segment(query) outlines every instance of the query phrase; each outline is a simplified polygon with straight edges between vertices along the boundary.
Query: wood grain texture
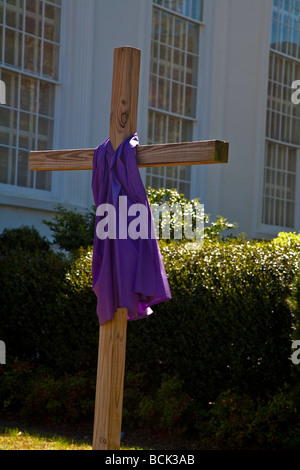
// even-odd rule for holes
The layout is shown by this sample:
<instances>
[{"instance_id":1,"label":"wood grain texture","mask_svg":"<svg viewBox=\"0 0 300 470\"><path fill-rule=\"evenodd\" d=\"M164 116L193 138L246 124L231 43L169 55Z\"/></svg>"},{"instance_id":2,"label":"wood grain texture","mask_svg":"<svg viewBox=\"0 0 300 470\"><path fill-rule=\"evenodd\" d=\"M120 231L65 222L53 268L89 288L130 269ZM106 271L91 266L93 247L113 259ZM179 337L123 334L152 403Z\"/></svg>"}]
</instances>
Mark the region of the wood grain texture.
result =
<instances>
[{"instance_id":1,"label":"wood grain texture","mask_svg":"<svg viewBox=\"0 0 300 470\"><path fill-rule=\"evenodd\" d=\"M137 146L136 153L137 165L142 168L145 167L166 166L189 165L228 163L228 158L229 146L228 142L217 140L191 142L175 144L150 145L144 146ZM93 161L94 149L82 149L80 150L70 150L38 151L30 152L29 166L31 170L43 171L78 170L92 170L93 166Z\"/></svg>"},{"instance_id":2,"label":"wood grain texture","mask_svg":"<svg viewBox=\"0 0 300 470\"><path fill-rule=\"evenodd\" d=\"M93 441L93 450L118 450L120 446L123 397L124 379L126 348L127 322L127 309L118 309L113 319L109 321L100 327L98 357L97 377L96 390Z\"/></svg>"},{"instance_id":3,"label":"wood grain texture","mask_svg":"<svg viewBox=\"0 0 300 470\"><path fill-rule=\"evenodd\" d=\"M136 132L137 126L138 103L139 87L140 66L141 50L129 47L123 47L114 49L114 60L112 86L110 125L110 143L115 150L127 137Z\"/></svg>"},{"instance_id":4,"label":"wood grain texture","mask_svg":"<svg viewBox=\"0 0 300 470\"><path fill-rule=\"evenodd\" d=\"M93 450L120 450L120 445L123 399L127 326L127 319L128 313L127 309L118 309L115 313L113 319L100 326L98 364L96 386L95 409L93 441ZM137 126L138 97L139 87L140 59L141 50L125 47L114 49L114 57L110 125L110 140L114 150L127 138L136 132Z\"/></svg>"}]
</instances>

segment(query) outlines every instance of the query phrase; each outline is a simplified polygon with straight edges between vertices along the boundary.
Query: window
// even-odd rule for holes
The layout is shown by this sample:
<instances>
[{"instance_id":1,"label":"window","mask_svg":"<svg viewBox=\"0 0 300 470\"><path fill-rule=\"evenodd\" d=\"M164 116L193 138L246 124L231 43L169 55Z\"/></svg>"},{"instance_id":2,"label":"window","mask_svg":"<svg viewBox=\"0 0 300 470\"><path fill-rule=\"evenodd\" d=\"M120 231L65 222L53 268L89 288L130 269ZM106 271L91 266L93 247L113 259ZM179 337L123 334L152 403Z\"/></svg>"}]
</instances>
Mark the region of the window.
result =
<instances>
[{"instance_id":1,"label":"window","mask_svg":"<svg viewBox=\"0 0 300 470\"><path fill-rule=\"evenodd\" d=\"M52 148L53 140L55 88L58 82L59 47L60 35L61 0L0 0L0 78L6 85L6 104L0 106L0 183L43 190L51 190L51 172L33 172L28 169L29 151Z\"/></svg>"},{"instance_id":2,"label":"window","mask_svg":"<svg viewBox=\"0 0 300 470\"><path fill-rule=\"evenodd\" d=\"M267 142L265 172L264 199L263 215L264 219L264 223L289 228L293 228L295 224L295 198L296 176L296 148L292 148L271 142Z\"/></svg>"},{"instance_id":3,"label":"window","mask_svg":"<svg viewBox=\"0 0 300 470\"><path fill-rule=\"evenodd\" d=\"M274 0L271 33L271 47L269 63L268 94L266 124L266 144L264 176L263 203L262 220L265 224L295 229L296 187L297 153L300 143L300 106L292 103L292 82L300 77L300 2L293 0Z\"/></svg>"},{"instance_id":4,"label":"window","mask_svg":"<svg viewBox=\"0 0 300 470\"><path fill-rule=\"evenodd\" d=\"M300 59L300 33L299 26L300 4L299 0L274 0L273 3L272 19L271 38L271 49L275 50L296 58Z\"/></svg>"},{"instance_id":5,"label":"window","mask_svg":"<svg viewBox=\"0 0 300 470\"><path fill-rule=\"evenodd\" d=\"M202 2L189 0L154 0L152 26L148 124L148 143L173 143L191 141L193 137L193 128L196 121L199 50L199 40L202 17ZM148 169L146 173L146 186L174 188L189 197L191 173L190 167L166 167L160 168Z\"/></svg>"}]
</instances>

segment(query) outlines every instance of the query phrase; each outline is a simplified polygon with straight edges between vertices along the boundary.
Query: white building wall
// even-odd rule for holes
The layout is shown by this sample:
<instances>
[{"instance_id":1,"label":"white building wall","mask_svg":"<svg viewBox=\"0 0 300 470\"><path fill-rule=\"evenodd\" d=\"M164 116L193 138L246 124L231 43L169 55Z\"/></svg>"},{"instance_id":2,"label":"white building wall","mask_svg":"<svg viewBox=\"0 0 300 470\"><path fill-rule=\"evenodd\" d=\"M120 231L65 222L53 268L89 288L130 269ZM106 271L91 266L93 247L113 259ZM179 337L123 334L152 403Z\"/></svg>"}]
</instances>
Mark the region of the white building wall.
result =
<instances>
[{"instance_id":1,"label":"white building wall","mask_svg":"<svg viewBox=\"0 0 300 470\"><path fill-rule=\"evenodd\" d=\"M267 81L272 0L205 0L204 5L204 25L201 29L199 74L198 121L194 136L194 140L219 139L228 140L230 144L229 161L227 165L196 167L192 168L192 181L191 196L200 198L205 205L205 210L214 220L219 214L227 217L230 221L239 223L239 232L245 232L249 237L258 235L260 221L265 132L265 114L267 95ZM141 145L147 142L148 91L152 13L152 0L63 0L60 77L60 84L57 94L54 149L83 148L94 148L109 136L109 126L113 57L113 48L123 46L139 47L142 52L138 122L138 133ZM91 171L53 172L52 193L8 186L0 194L0 232L6 227L34 224L43 234L49 235L48 229L41 220L51 217L58 202L69 208L75 207L83 210L93 204L91 189Z\"/></svg>"},{"instance_id":2,"label":"white building wall","mask_svg":"<svg viewBox=\"0 0 300 470\"><path fill-rule=\"evenodd\" d=\"M221 215L228 218L230 222L238 222L239 226L238 232L243 232L249 237L255 236L260 215L261 193L261 178L263 173L268 69L272 0L251 0L215 0L214 5L214 13L207 16L212 24L208 25L208 34L212 36L206 53L211 57L210 67L211 85L209 92L210 100L208 106L211 112L207 114L209 121L208 138L226 139L230 144L228 165L219 165L207 168L207 180L206 211L214 217Z\"/></svg>"},{"instance_id":3,"label":"white building wall","mask_svg":"<svg viewBox=\"0 0 300 470\"><path fill-rule=\"evenodd\" d=\"M122 2L118 0L103 1L95 0L65 0L64 21L61 56L63 59L61 65L61 73L62 85L58 95L58 115L56 148L94 148L109 136L109 129L113 60L114 47L127 46L136 47L142 49L141 80L139 110L139 135L141 140L145 137L147 106L149 66L151 15L151 6L149 2L137 0ZM93 204L91 189L91 171L75 171L56 173L54 177L54 190L61 203L65 205L69 204L84 208Z\"/></svg>"},{"instance_id":4,"label":"white building wall","mask_svg":"<svg viewBox=\"0 0 300 470\"><path fill-rule=\"evenodd\" d=\"M113 59L113 51L115 47L128 46L140 48L142 52L138 125L138 131L141 143L146 142L147 134L148 85L150 52L150 42L152 15L152 2L145 0L129 0L125 2L118 0L63 0L61 38L60 85L57 87L54 139L53 149L94 148L109 136L109 128ZM5 185L0 194L0 233L5 228L11 228L23 225L33 225L44 235L51 237L48 227L43 224L42 220L52 218L59 203L69 209L85 210L93 204L91 188L91 171L69 171L67 172L52 172L52 192L38 191Z\"/></svg>"}]
</instances>

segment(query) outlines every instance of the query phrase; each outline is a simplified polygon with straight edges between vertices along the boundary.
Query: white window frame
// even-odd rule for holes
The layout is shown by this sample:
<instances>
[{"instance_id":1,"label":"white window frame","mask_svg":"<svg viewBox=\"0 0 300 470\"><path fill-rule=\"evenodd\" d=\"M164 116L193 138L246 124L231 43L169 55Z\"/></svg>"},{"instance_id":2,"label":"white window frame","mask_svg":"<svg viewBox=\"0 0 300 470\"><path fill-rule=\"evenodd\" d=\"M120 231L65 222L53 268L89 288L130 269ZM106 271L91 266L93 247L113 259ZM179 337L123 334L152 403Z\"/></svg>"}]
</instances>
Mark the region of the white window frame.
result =
<instances>
[{"instance_id":1,"label":"white window frame","mask_svg":"<svg viewBox=\"0 0 300 470\"><path fill-rule=\"evenodd\" d=\"M192 140L194 137L195 130L199 121L199 107L196 106L194 117L185 115L185 87L190 85L183 82L178 82L179 84L183 86L184 94L183 99L182 114L172 112L171 107L171 86L169 99L170 101L169 110L163 110L158 107L158 97L156 93L156 106L152 106L148 103L148 117L150 112L154 114L166 115L166 130L165 128L166 139L165 144L168 140L168 126L169 118L175 118L180 120L180 129L179 142L182 142L182 129L183 121L190 122L192 125ZM190 190L189 191L191 194L193 181L191 168L188 178L180 178L180 168L177 172L177 177L171 177L167 175L167 167L161 170L159 175L154 174L153 169L147 169L144 177L147 183L145 184L152 186L152 178L158 177L164 182L160 185L166 187L167 180L174 180L174 187L180 187L180 185L189 185ZM159 11L167 13L173 16L173 23L177 17L178 18L186 21L186 35L185 54L190 54L187 47L188 33L188 23L193 23L200 27L206 25L202 20L200 21L191 17L157 4L153 0L152 11L155 9ZM196 102L198 102L199 92L200 53L200 44L198 44L198 52L194 54L197 56L198 64L197 73L198 79L195 87ZM172 54L176 49L174 46L174 33L175 27L173 27L173 32L172 45L167 45L171 48ZM158 89L158 84L160 77L159 72L156 75L156 89ZM173 71L171 71L170 83L178 83L173 78ZM148 130L148 144L156 143L150 138ZM183 73L186 77L186 62L185 60ZM154 134L154 123L152 123L152 137ZM160 34L161 23L159 23L159 38ZM153 75L150 70L149 79ZM151 34L151 44L153 39ZM200 36L198 41L201 43ZM157 44L161 44L159 40Z\"/></svg>"},{"instance_id":2,"label":"white window frame","mask_svg":"<svg viewBox=\"0 0 300 470\"><path fill-rule=\"evenodd\" d=\"M21 80L22 76L34 79L38 82L44 82L55 86L54 116L44 116L53 121L53 146L55 146L56 134L57 93L61 84L60 77L60 68L61 54L59 54L58 69L58 77L55 79L43 74L43 60L44 42L53 44L60 48L61 42L52 41L44 37L45 23L45 10L46 4L60 8L61 15L60 18L60 29L62 24L63 18L64 2L62 1L60 5L50 0L44 0L42 4L43 8L42 15L41 36L30 34L25 31L26 13L25 3L23 10L23 20L22 29L13 28L9 26L10 30L16 31L22 34L22 63L20 68L3 62L0 67L4 71L10 72L14 74L18 77L18 95L20 100L20 94ZM36 172L33 172L34 183L33 184L34 187L18 186L15 179L15 184L4 183L0 183L0 191L1 199L4 203L12 198L18 200L22 197L26 198L28 203L26 207L36 205L33 199L44 200L46 203L55 199L55 192L53 186L53 179L51 174L52 181L50 190L44 189L35 189ZM40 61L39 73L32 72L24 68L24 57L25 35L35 38L41 41ZM33 114L36 118L35 148L36 148L38 135L37 130L39 113L37 109ZM19 113L24 111L20 109L20 102L18 102L17 107L13 108L3 105L8 109L13 109ZM4 59L5 43L4 26L3 29L2 56ZM6 4L4 4L3 13L3 25L5 25L6 15ZM17 127L17 144L19 140L19 124ZM17 145L16 152L23 149Z\"/></svg>"},{"instance_id":3,"label":"white window frame","mask_svg":"<svg viewBox=\"0 0 300 470\"><path fill-rule=\"evenodd\" d=\"M300 181L300 163L299 165L300 150L298 145L281 139L281 129L279 129L279 135L278 139L274 139L267 135L267 114L272 108L267 105L266 108L266 112L264 140L265 144L264 148L262 168L261 201L260 205L258 229L258 235L263 233L271 237L278 234L278 232L285 231L295 231L299 229L300 221L299 213L300 195L299 184L296 183ZM296 177L295 190L294 227L290 227L267 224L264 222L263 207L264 203L265 181L264 174L266 163L266 143L269 141L287 147L291 147L296 148L297 152L296 159L296 169L295 173ZM272 5L271 30L269 53L269 61L272 54L275 56L280 56L284 59L286 59L295 63L300 63L300 59L281 51L277 49L279 27L277 25L277 37L275 47L272 47L272 27L274 23L281 24L274 20L273 13L273 7ZM282 102L278 112L280 115L280 122L282 125L282 116L286 114L282 112ZM273 70L271 79L274 87L275 79L274 68ZM269 74L269 69L267 81L268 85L270 81ZM281 86L288 86L288 84L280 83ZM298 32L298 41L300 38L300 29ZM291 28L288 26L288 35ZM268 90L266 98L268 100ZM290 139L291 137L291 129L290 131Z\"/></svg>"}]
</instances>

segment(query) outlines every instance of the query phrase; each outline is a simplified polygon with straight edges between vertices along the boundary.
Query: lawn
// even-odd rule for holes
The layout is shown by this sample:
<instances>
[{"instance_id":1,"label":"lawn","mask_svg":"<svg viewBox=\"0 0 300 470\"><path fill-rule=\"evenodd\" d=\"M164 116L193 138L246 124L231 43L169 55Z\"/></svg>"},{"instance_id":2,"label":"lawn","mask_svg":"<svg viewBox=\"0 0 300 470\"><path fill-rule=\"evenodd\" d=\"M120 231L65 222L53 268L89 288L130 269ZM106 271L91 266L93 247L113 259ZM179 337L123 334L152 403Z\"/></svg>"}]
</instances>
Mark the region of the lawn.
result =
<instances>
[{"instance_id":1,"label":"lawn","mask_svg":"<svg viewBox=\"0 0 300 470\"><path fill-rule=\"evenodd\" d=\"M6 428L4 429L0 429L0 451L5 450L82 450L91 450L92 448L91 443L82 441L77 441L73 439L70 439L56 435L45 435L29 431L22 431L17 428ZM122 446L120 450L142 450L141 448L135 447L130 447Z\"/></svg>"}]
</instances>

